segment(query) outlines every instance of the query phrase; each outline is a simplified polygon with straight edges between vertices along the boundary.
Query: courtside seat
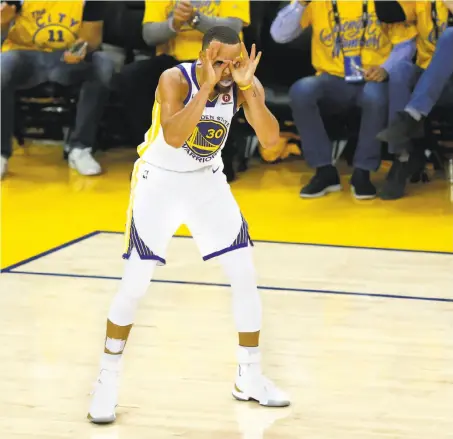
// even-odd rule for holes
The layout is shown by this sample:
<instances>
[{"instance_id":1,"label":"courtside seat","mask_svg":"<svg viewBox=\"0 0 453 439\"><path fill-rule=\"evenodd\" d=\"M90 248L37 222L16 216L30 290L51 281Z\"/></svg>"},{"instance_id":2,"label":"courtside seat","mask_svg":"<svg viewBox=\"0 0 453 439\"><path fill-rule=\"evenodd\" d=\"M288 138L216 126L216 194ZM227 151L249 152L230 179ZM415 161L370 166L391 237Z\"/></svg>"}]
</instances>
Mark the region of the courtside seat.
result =
<instances>
[{"instance_id":1,"label":"courtside seat","mask_svg":"<svg viewBox=\"0 0 453 439\"><path fill-rule=\"evenodd\" d=\"M15 123L14 134L19 144L23 146L25 137L38 139L67 140L74 124L77 101L80 86L63 86L59 84L51 82L46 82L30 89L16 91L15 112Z\"/></svg>"}]
</instances>

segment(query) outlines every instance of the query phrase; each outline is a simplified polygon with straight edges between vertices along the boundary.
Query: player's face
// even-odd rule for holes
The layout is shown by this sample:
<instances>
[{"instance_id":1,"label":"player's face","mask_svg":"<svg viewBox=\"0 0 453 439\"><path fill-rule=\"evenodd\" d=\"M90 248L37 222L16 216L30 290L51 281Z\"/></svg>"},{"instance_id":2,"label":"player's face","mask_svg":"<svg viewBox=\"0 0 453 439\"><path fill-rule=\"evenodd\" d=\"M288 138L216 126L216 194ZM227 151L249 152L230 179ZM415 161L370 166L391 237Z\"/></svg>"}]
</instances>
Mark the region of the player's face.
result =
<instances>
[{"instance_id":1,"label":"player's face","mask_svg":"<svg viewBox=\"0 0 453 439\"><path fill-rule=\"evenodd\" d=\"M226 44L221 44L219 51L213 63L213 66L216 71L220 70L223 63L229 61L233 61L241 55L241 44L232 45ZM233 84L233 79L230 68L226 67L223 71L220 81L217 84L215 88L219 93L224 93L228 92Z\"/></svg>"}]
</instances>

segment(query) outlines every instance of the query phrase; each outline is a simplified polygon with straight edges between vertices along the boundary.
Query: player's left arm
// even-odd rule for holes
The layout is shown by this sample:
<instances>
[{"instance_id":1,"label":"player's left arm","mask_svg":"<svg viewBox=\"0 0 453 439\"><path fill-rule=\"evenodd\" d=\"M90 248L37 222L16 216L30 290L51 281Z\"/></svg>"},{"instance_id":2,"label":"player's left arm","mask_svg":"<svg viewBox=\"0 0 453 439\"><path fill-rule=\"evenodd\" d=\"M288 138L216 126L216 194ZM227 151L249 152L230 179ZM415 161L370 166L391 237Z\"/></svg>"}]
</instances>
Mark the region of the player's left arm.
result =
<instances>
[{"instance_id":1,"label":"player's left arm","mask_svg":"<svg viewBox=\"0 0 453 439\"><path fill-rule=\"evenodd\" d=\"M256 47L254 43L249 56L244 43L241 41L241 56L237 57L234 61L230 61L230 69L233 79L239 88L238 99L238 106L242 105L247 120L254 130L261 144L265 148L269 148L275 145L279 140L279 125L276 119L266 106L265 101L265 94L263 86L255 76L255 72L260 60L262 53L256 54Z\"/></svg>"},{"instance_id":2,"label":"player's left arm","mask_svg":"<svg viewBox=\"0 0 453 439\"><path fill-rule=\"evenodd\" d=\"M277 120L267 107L265 101L265 91L260 81L255 76L253 79L253 85L248 89L243 91L239 91L238 104L242 104L245 116L248 122L253 128L257 136L259 141L263 148L271 148L279 141L280 135L280 131L279 124Z\"/></svg>"}]
</instances>

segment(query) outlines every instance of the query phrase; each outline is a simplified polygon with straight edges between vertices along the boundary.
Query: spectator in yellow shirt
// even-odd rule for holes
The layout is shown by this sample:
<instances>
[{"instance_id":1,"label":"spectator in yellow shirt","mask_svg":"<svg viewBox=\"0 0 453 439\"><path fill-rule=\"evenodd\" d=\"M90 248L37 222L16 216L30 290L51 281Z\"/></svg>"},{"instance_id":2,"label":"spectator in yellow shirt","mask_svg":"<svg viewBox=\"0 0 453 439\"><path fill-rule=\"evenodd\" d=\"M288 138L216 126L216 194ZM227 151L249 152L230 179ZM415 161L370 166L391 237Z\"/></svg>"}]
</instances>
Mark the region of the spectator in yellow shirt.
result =
<instances>
[{"instance_id":1,"label":"spectator in yellow shirt","mask_svg":"<svg viewBox=\"0 0 453 439\"><path fill-rule=\"evenodd\" d=\"M154 101L154 93L160 76L163 71L183 62L196 61L199 55L199 50L204 33L214 26L227 26L240 33L244 26L250 25L250 9L249 0L230 1L226 0L209 0L203 1L173 0L159 1L147 0L143 22L143 38L149 46L156 46L156 57L149 60L140 61L129 64L123 69L121 90L126 111L127 122L132 140L137 144L141 143L145 134L151 123L151 114Z\"/></svg>"},{"instance_id":2,"label":"spectator in yellow shirt","mask_svg":"<svg viewBox=\"0 0 453 439\"><path fill-rule=\"evenodd\" d=\"M415 22L418 32L416 44L417 48L417 60L416 65L407 62L399 72L401 79L397 87L390 87L390 126L377 135L379 139L399 145L398 154L382 192L381 197L387 199L395 199L400 198L404 195L406 184L410 171L409 153L411 152L411 139L422 137L424 133L424 121L436 104L447 107L453 107L453 1L449 0L424 0L413 2L406 1L401 3L406 12L407 20Z\"/></svg>"},{"instance_id":3,"label":"spectator in yellow shirt","mask_svg":"<svg viewBox=\"0 0 453 439\"><path fill-rule=\"evenodd\" d=\"M341 190L339 175L332 163L332 145L323 123L321 111L331 114L345 113L355 106L360 107L362 115L358 142L354 160L354 171L351 179L352 191L357 199L368 199L376 197L376 189L370 179L370 171L376 171L380 164L381 143L376 139L377 133L387 124L388 110L388 80L392 78L392 73L404 59L410 59L414 52L411 40L415 37L415 27L405 24L386 24L379 22L374 1L319 0L310 2L295 2L287 8L295 9L291 13L282 11L271 26L271 34L277 42L285 42L292 37L290 33L312 25L312 63L316 71L316 76L300 79L289 89L293 116L301 138L304 155L309 165L316 168L316 174L300 193L303 198L321 197L327 193Z\"/></svg>"},{"instance_id":4,"label":"spectator in yellow shirt","mask_svg":"<svg viewBox=\"0 0 453 439\"><path fill-rule=\"evenodd\" d=\"M6 174L9 159L12 153L12 140L14 125L14 107L15 91L19 89L28 89L49 81L65 85L81 85L80 95L78 100L75 127L69 139L69 166L83 175L96 175L101 173L101 167L92 155L92 149L95 145L97 130L109 93L110 81L114 72L114 64L107 54L98 50L102 42L104 2L78 0L74 1L39 1L26 0L13 2L1 2L1 24L3 41L1 56L1 103L2 107L1 128L1 148L0 179ZM75 49L75 43L82 43L80 50L73 53L70 49Z\"/></svg>"}]
</instances>

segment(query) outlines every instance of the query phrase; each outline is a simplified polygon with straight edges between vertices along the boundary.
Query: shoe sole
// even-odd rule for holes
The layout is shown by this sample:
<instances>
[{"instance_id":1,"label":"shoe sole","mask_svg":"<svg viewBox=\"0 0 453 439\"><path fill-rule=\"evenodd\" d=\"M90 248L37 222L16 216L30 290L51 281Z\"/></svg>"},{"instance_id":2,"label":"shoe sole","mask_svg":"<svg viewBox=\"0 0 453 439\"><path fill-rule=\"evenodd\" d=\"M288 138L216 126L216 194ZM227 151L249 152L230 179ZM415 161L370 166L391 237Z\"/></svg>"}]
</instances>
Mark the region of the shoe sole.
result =
<instances>
[{"instance_id":1,"label":"shoe sole","mask_svg":"<svg viewBox=\"0 0 453 439\"><path fill-rule=\"evenodd\" d=\"M85 173L85 174L80 172L71 160L70 159L68 160L69 166L70 168L76 170L80 175L87 176L95 176L100 175L102 174L102 170L94 173Z\"/></svg>"},{"instance_id":2,"label":"shoe sole","mask_svg":"<svg viewBox=\"0 0 453 439\"><path fill-rule=\"evenodd\" d=\"M113 417L105 418L99 418L97 419L93 418L88 412L87 418L91 423L96 424L102 425L105 424L110 424L116 421L116 415L111 416Z\"/></svg>"},{"instance_id":3,"label":"shoe sole","mask_svg":"<svg viewBox=\"0 0 453 439\"><path fill-rule=\"evenodd\" d=\"M351 190L351 191L354 196L357 200L368 200L375 199L377 196L377 194L371 195L357 195L357 194L354 187L352 185Z\"/></svg>"},{"instance_id":4,"label":"shoe sole","mask_svg":"<svg viewBox=\"0 0 453 439\"><path fill-rule=\"evenodd\" d=\"M268 401L266 404L259 401L253 398L248 396L242 392L240 392L235 389L232 390L232 395L236 400L244 402L253 401L251 402L256 402L263 406L268 407L286 407L290 405L290 401Z\"/></svg>"},{"instance_id":5,"label":"shoe sole","mask_svg":"<svg viewBox=\"0 0 453 439\"><path fill-rule=\"evenodd\" d=\"M308 194L300 193L300 197L303 198L318 198L326 195L330 193L338 192L342 190L342 188L340 184L336 185L332 185L327 187L322 191L315 194Z\"/></svg>"}]
</instances>

